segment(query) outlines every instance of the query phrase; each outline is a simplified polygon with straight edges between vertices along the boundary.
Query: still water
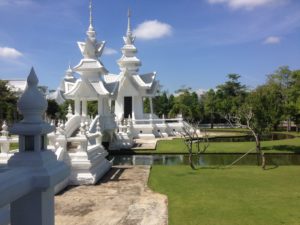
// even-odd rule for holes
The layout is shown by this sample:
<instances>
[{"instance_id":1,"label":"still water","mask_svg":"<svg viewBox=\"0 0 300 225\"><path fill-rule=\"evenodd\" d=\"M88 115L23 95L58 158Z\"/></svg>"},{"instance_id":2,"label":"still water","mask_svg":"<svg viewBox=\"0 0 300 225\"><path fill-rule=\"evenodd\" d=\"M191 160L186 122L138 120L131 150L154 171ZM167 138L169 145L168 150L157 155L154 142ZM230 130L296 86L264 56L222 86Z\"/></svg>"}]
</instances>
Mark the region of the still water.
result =
<instances>
[{"instance_id":1,"label":"still water","mask_svg":"<svg viewBox=\"0 0 300 225\"><path fill-rule=\"evenodd\" d=\"M213 137L209 138L209 141L212 142L244 142L255 141L254 137L251 135L245 135L245 136L227 137ZM278 140L289 139L296 138L292 135L279 133L271 133L273 134L263 135L260 137L261 141L269 141Z\"/></svg>"},{"instance_id":2,"label":"still water","mask_svg":"<svg viewBox=\"0 0 300 225\"><path fill-rule=\"evenodd\" d=\"M173 154L171 155L118 155L112 156L114 165L188 165L189 163L187 154ZM201 166L220 165L224 166L229 165L237 159L243 155L241 154L203 154L199 157L194 157L194 161L197 165ZM300 154L265 154L266 162L267 165L300 165ZM249 154L244 158L239 161L236 165L256 165L257 161L256 154Z\"/></svg>"}]
</instances>

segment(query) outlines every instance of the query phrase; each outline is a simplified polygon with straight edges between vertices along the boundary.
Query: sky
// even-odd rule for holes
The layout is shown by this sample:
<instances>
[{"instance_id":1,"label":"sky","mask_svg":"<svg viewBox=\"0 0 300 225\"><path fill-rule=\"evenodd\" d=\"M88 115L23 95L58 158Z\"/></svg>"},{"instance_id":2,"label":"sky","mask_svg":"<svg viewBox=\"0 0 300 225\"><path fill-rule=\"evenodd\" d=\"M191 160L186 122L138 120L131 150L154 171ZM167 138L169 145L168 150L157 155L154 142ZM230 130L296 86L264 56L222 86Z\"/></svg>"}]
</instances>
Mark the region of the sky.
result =
<instances>
[{"instance_id":1,"label":"sky","mask_svg":"<svg viewBox=\"0 0 300 225\"><path fill-rule=\"evenodd\" d=\"M132 12L132 28L136 37L135 44L138 50L138 58L142 60L141 74L156 71L164 90L171 92L183 86L190 87L195 90L200 89L206 90L226 81L226 75L230 73L237 73L241 75L241 82L252 88L265 82L267 74L274 72L279 66L287 65L292 69L300 69L300 0L161 0L93 0L93 8L94 26L99 41L106 40L106 50L100 60L111 73L119 74L119 69L116 62L121 56L120 49L123 45L122 36L126 33L128 7ZM75 66L80 62L81 55L77 45L77 41L85 41L89 20L89 0L0 0L0 79L25 79L33 65L39 78L41 85L47 85L51 89L56 89L64 75L68 65Z\"/></svg>"}]
</instances>

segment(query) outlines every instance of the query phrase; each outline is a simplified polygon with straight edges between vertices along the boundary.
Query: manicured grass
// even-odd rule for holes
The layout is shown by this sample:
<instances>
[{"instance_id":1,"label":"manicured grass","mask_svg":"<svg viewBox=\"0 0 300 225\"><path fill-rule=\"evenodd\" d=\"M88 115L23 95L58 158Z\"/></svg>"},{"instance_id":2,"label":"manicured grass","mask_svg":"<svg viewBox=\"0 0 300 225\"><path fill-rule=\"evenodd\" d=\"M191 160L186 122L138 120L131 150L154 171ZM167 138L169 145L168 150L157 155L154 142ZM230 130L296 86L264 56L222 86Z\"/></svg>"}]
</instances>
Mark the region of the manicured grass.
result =
<instances>
[{"instance_id":1,"label":"manicured grass","mask_svg":"<svg viewBox=\"0 0 300 225\"><path fill-rule=\"evenodd\" d=\"M291 166L279 167L275 169L263 170L259 167L251 166L244 166L234 167L230 169L220 169L216 168L192 170L189 166L153 166L151 172L149 180L149 185L154 191L168 195L169 225L198 225L202 224L207 225L275 225L279 224L300 225L300 179L298 179L300 171L300 166Z\"/></svg>"},{"instance_id":2,"label":"manicured grass","mask_svg":"<svg viewBox=\"0 0 300 225\"><path fill-rule=\"evenodd\" d=\"M256 146L254 142L210 142L208 148L206 152L209 153L228 153L232 152L239 153L243 153ZM291 152L289 153L300 152L300 138L295 138L293 139L280 140L272 141L264 141L261 143L262 149L266 152L274 153L283 152ZM157 147L156 151L160 153L181 152L187 152L186 147L182 139L175 139L173 140L159 141ZM193 148L196 150L196 147Z\"/></svg>"},{"instance_id":3,"label":"manicured grass","mask_svg":"<svg viewBox=\"0 0 300 225\"><path fill-rule=\"evenodd\" d=\"M261 141L262 150L266 153L300 153L300 138L298 137L292 139L279 140L273 141ZM255 147L255 142L210 142L206 153L245 153L250 149ZM158 141L157 145L156 150L148 150L144 151L138 150L134 152L138 153L158 153L163 154L178 153L187 153L187 149L182 139L178 138L179 139L168 140L164 140ZM193 149L196 150L196 145Z\"/></svg>"},{"instance_id":4,"label":"manicured grass","mask_svg":"<svg viewBox=\"0 0 300 225\"><path fill-rule=\"evenodd\" d=\"M11 143L10 146L10 150L14 150L19 148L19 144L17 143Z\"/></svg>"}]
</instances>

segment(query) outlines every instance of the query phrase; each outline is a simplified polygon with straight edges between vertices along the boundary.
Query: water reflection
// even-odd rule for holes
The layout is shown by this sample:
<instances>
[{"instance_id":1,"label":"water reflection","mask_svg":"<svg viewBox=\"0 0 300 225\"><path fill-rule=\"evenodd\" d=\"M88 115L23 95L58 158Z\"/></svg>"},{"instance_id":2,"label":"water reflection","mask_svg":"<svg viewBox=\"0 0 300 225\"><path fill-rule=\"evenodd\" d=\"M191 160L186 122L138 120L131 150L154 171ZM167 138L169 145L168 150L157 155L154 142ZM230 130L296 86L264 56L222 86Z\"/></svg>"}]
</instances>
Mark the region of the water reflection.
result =
<instances>
[{"instance_id":1,"label":"water reflection","mask_svg":"<svg viewBox=\"0 0 300 225\"><path fill-rule=\"evenodd\" d=\"M188 155L180 154L172 155L117 155L113 156L114 160L114 165L189 165ZM194 163L201 166L218 165L229 165L241 156L241 154L203 154L199 157L193 157ZM266 165L300 165L300 154L266 154ZM257 159L255 154L250 154L238 162L236 165L257 165Z\"/></svg>"},{"instance_id":2,"label":"water reflection","mask_svg":"<svg viewBox=\"0 0 300 225\"><path fill-rule=\"evenodd\" d=\"M251 135L247 135L245 136L241 136L231 137L233 136L227 137L213 137L209 138L209 141L212 142L244 142L255 141L255 138ZM296 138L292 135L279 133L271 133L273 134L263 135L261 137L261 141L269 141L278 140L289 139Z\"/></svg>"}]
</instances>

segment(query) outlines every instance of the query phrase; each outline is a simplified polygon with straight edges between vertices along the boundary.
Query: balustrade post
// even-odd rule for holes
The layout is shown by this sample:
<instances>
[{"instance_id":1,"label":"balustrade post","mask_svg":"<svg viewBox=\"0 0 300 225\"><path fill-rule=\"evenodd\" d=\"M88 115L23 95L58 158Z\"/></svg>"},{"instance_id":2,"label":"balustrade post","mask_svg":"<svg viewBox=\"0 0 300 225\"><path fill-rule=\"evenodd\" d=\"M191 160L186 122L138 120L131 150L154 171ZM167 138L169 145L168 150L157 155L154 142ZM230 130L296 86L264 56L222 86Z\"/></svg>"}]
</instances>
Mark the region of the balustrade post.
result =
<instances>
[{"instance_id":1,"label":"balustrade post","mask_svg":"<svg viewBox=\"0 0 300 225\"><path fill-rule=\"evenodd\" d=\"M7 154L9 152L10 148L10 143L8 133L9 135L8 129L8 125L7 127L6 121L4 121L2 126L2 130L1 132L2 136L0 138L0 153L5 153Z\"/></svg>"}]
</instances>

